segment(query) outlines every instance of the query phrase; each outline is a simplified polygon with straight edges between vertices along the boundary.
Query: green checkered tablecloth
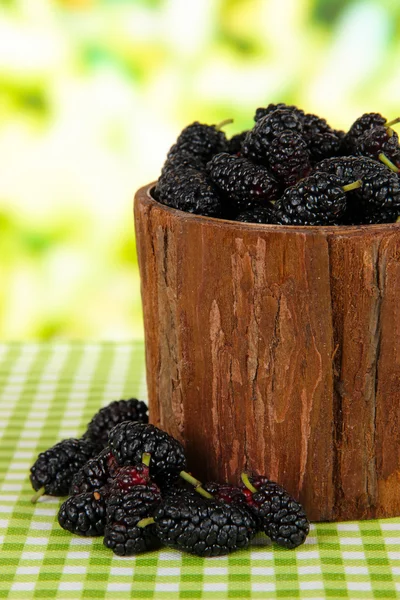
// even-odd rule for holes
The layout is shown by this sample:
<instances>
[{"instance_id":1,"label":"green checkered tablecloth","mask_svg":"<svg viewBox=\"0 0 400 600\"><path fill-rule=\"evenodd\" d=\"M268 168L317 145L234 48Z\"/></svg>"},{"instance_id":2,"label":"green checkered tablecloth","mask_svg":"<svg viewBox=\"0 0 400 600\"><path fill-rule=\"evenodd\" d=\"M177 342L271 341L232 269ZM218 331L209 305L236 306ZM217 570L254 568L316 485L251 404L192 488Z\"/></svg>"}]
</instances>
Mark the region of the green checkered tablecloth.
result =
<instances>
[{"instance_id":1,"label":"green checkered tablecloth","mask_svg":"<svg viewBox=\"0 0 400 600\"><path fill-rule=\"evenodd\" d=\"M294 551L287 551L270 545L266 538L258 537L249 549L222 558L200 559L166 549L135 557L119 558L104 548L100 538L82 539L61 530L55 517L61 499L44 497L34 506L30 502L29 468L38 453L65 437L80 435L96 409L116 399L134 396L146 398L143 343L98 343L0 344L0 546L0 597L13 599L32 598L158 599L195 598L213 599L240 598L266 599L273 598L400 598L400 519L313 525L306 544Z\"/></svg>"}]
</instances>

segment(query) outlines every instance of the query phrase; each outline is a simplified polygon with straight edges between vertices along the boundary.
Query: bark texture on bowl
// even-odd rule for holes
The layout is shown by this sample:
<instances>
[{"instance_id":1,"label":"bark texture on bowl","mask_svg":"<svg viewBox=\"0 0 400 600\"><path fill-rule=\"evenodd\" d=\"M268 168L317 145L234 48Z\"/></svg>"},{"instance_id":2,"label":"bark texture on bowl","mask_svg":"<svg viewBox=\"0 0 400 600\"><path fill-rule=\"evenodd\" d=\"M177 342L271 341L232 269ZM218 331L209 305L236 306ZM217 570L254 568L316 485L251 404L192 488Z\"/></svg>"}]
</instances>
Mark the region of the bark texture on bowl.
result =
<instances>
[{"instance_id":1,"label":"bark texture on bowl","mask_svg":"<svg viewBox=\"0 0 400 600\"><path fill-rule=\"evenodd\" d=\"M294 227L250 225L195 216L162 206L151 198L148 185L137 192L135 203L136 240L140 270L145 329L147 375L151 421L178 438L186 445L190 468L199 478L237 481L241 470L258 471L281 483L304 504L309 518L316 521L372 518L400 515L400 224L359 227Z\"/></svg>"}]
</instances>

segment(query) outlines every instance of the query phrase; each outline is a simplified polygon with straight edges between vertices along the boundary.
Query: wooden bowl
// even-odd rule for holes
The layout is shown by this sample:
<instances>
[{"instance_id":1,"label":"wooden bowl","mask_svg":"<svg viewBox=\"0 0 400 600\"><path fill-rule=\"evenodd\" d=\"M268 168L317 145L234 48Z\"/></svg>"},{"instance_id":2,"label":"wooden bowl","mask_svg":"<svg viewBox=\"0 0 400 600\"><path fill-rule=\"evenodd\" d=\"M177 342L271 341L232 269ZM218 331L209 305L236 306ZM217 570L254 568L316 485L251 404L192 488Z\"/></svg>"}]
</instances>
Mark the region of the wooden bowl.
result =
<instances>
[{"instance_id":1,"label":"wooden bowl","mask_svg":"<svg viewBox=\"0 0 400 600\"><path fill-rule=\"evenodd\" d=\"M297 227L247 224L192 215L163 206L150 197L151 184L137 191L135 203L136 236L144 314L148 390L151 421L181 440L186 446L190 469L201 479L237 482L242 470L259 472L282 484L302 502L311 520L318 521L400 516L400 224L348 227Z\"/></svg>"}]
</instances>

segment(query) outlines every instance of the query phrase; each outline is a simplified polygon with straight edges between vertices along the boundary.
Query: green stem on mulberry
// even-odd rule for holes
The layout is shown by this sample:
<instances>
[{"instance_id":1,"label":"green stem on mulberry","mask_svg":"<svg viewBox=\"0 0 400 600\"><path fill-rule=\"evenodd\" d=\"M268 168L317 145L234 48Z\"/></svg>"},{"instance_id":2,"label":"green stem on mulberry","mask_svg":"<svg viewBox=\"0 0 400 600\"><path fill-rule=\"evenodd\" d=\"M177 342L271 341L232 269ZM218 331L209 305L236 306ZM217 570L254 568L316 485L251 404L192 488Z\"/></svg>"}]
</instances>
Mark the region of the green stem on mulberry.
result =
<instances>
[{"instance_id":1,"label":"green stem on mulberry","mask_svg":"<svg viewBox=\"0 0 400 600\"><path fill-rule=\"evenodd\" d=\"M352 191L352 190L360 188L362 184L362 182L361 180L357 180L349 184L342 186L343 191L346 192Z\"/></svg>"},{"instance_id":2,"label":"green stem on mulberry","mask_svg":"<svg viewBox=\"0 0 400 600\"><path fill-rule=\"evenodd\" d=\"M189 473L185 471L181 471L180 473L180 477L193 486L194 486L196 492L203 496L204 497L209 499L213 499L213 496L202 487L202 482L198 480Z\"/></svg>"},{"instance_id":3,"label":"green stem on mulberry","mask_svg":"<svg viewBox=\"0 0 400 600\"><path fill-rule=\"evenodd\" d=\"M45 487L42 487L32 496L31 501L34 504L38 501L41 496L45 494Z\"/></svg>"},{"instance_id":4,"label":"green stem on mulberry","mask_svg":"<svg viewBox=\"0 0 400 600\"><path fill-rule=\"evenodd\" d=\"M380 161L384 164L390 169L394 172L397 173L399 172L399 168L383 153L380 153L378 157Z\"/></svg>"},{"instance_id":5,"label":"green stem on mulberry","mask_svg":"<svg viewBox=\"0 0 400 600\"><path fill-rule=\"evenodd\" d=\"M146 452L142 454L142 462L145 466L149 467L150 464L151 454Z\"/></svg>"},{"instance_id":6,"label":"green stem on mulberry","mask_svg":"<svg viewBox=\"0 0 400 600\"><path fill-rule=\"evenodd\" d=\"M257 491L257 490L251 483L247 474L246 473L242 473L241 475L241 479L243 483L248 490L253 493L256 493Z\"/></svg>"},{"instance_id":7,"label":"green stem on mulberry","mask_svg":"<svg viewBox=\"0 0 400 600\"><path fill-rule=\"evenodd\" d=\"M385 128L389 128L394 125L400 122L400 117L398 117L390 121L385 123L384 126Z\"/></svg>"},{"instance_id":8,"label":"green stem on mulberry","mask_svg":"<svg viewBox=\"0 0 400 600\"><path fill-rule=\"evenodd\" d=\"M214 127L219 131L226 125L230 124L234 122L234 120L230 118L231 119L226 119L222 121Z\"/></svg>"},{"instance_id":9,"label":"green stem on mulberry","mask_svg":"<svg viewBox=\"0 0 400 600\"><path fill-rule=\"evenodd\" d=\"M151 524L154 524L155 522L154 518L152 517L147 517L149 518L144 518L139 521L136 526L140 528L144 528Z\"/></svg>"}]
</instances>

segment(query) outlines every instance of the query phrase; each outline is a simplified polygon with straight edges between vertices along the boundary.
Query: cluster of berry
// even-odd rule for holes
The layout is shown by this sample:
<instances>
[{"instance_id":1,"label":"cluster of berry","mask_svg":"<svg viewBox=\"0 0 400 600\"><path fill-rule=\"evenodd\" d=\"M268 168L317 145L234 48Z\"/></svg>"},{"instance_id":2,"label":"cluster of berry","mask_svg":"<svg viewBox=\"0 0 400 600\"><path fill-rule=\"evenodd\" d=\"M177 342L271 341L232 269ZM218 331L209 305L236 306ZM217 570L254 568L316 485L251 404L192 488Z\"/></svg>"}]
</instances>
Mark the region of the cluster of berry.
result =
<instances>
[{"instance_id":1,"label":"cluster of berry","mask_svg":"<svg viewBox=\"0 0 400 600\"><path fill-rule=\"evenodd\" d=\"M115 401L95 414L82 440L64 440L40 455L31 469L31 481L36 493L33 502L42 493L59 496L71 494L60 507L58 518L60 526L73 533L84 536L104 536L104 545L118 555L127 556L157 548L164 545L201 556L218 556L246 547L257 532L265 532L273 541L286 548L294 548L303 543L309 531L309 523L302 507L282 487L263 476L249 476L243 473L240 487L212 482L203 484L186 471L186 460L183 446L167 433L148 423L146 404L135 399Z\"/></svg>"},{"instance_id":2,"label":"cluster of berry","mask_svg":"<svg viewBox=\"0 0 400 600\"><path fill-rule=\"evenodd\" d=\"M245 222L293 225L353 225L395 222L400 214L400 149L398 136L391 127L400 119L389 122L379 113L366 113L356 120L347 133L330 128L326 120L312 114L308 114L296 107L280 103L256 109L254 128L227 139L221 128L228 120L216 126L195 122L184 129L169 152L153 194L158 201L171 207L196 214Z\"/></svg>"}]
</instances>

